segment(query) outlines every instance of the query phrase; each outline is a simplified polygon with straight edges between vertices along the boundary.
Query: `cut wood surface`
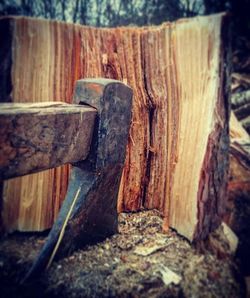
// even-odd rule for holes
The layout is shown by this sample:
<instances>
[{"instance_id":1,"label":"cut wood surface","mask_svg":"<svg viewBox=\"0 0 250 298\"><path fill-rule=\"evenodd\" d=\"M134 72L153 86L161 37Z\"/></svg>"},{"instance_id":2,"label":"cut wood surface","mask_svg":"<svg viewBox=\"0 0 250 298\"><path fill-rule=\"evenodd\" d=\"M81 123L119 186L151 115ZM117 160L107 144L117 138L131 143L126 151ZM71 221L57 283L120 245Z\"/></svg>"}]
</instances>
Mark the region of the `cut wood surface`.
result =
<instances>
[{"instance_id":1,"label":"cut wood surface","mask_svg":"<svg viewBox=\"0 0 250 298\"><path fill-rule=\"evenodd\" d=\"M92 137L96 113L95 109L89 107L62 103L51 102L49 103L35 103L31 104L25 103L4 103L0 104L0 179L7 179L44 170L68 163L76 162L85 159L88 154Z\"/></svg>"},{"instance_id":2,"label":"cut wood surface","mask_svg":"<svg viewBox=\"0 0 250 298\"><path fill-rule=\"evenodd\" d=\"M18 17L1 19L0 24L1 30L0 45L4 45L1 56L2 65L0 69L6 69L1 82L5 84L1 100L24 101L44 101L57 100L71 102L74 83L78 78L95 77L103 77L121 80L133 88L133 116L126 160L119 192L118 211L134 211L144 208L157 208L165 217L165 227L171 226L190 240L202 238L219 224L219 219L224 205L226 184L228 141L227 88L225 62L225 54L227 50L227 28L225 15L220 14L212 16L181 20L174 23L166 23L158 27L99 29L57 22ZM56 205L60 204L67 186L67 170L57 169L45 173L40 176L32 176L9 182L4 187L5 201L11 200L16 209L28 199L35 210L35 200L53 201ZM34 188L39 198L29 189L31 184ZM14 216L13 221L21 220Z\"/></svg>"}]
</instances>

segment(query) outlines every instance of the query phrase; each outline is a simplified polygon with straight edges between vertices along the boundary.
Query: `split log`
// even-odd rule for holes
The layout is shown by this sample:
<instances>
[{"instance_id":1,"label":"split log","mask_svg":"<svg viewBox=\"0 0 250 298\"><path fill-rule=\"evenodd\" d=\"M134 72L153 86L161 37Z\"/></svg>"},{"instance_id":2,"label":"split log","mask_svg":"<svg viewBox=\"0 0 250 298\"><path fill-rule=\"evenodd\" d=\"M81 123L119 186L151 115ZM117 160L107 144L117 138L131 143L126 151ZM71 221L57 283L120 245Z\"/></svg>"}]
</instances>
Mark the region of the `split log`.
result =
<instances>
[{"instance_id":1,"label":"split log","mask_svg":"<svg viewBox=\"0 0 250 298\"><path fill-rule=\"evenodd\" d=\"M134 211L144 208L158 208L165 217L165 226L170 226L191 240L203 238L219 224L225 201L228 158L228 112L227 103L228 91L226 61L228 42L228 30L227 19L224 13L212 16L181 20L174 23L166 23L158 27L99 29L57 22L18 17L5 18L0 21L0 37L2 69L4 69L3 79L0 84L5 84L1 100L24 101L58 100L67 102L71 101L74 83L77 79L87 77L103 77L115 79L125 82L132 87L134 93L132 122L126 160L119 192L118 211ZM31 191L27 185L35 185L36 192L42 194L40 199L60 202L67 184L67 172L61 169L44 174L43 178L29 177L30 181L21 180L5 184L4 188L5 196L17 208L26 199L24 194Z\"/></svg>"},{"instance_id":2,"label":"split log","mask_svg":"<svg viewBox=\"0 0 250 298\"><path fill-rule=\"evenodd\" d=\"M230 171L228 187L229 191L229 203L230 213L229 217L235 215L235 200L243 196L249 197L250 193L250 138L248 134L244 129L241 124L236 118L232 111L230 122L230 136L231 140L230 149ZM227 219L228 223L232 226L233 219Z\"/></svg>"},{"instance_id":3,"label":"split log","mask_svg":"<svg viewBox=\"0 0 250 298\"><path fill-rule=\"evenodd\" d=\"M235 254L238 246L239 240L237 236L231 229L228 225L223 222L222 223L215 231L214 231L210 234L207 240L204 244L206 250L212 251L214 255L215 254L220 258L224 258Z\"/></svg>"},{"instance_id":4,"label":"split log","mask_svg":"<svg viewBox=\"0 0 250 298\"><path fill-rule=\"evenodd\" d=\"M242 125L237 119L233 112L231 112L230 123L230 165L229 172L228 191L229 201L228 199L227 210L224 219L230 227L232 227L235 231L236 222L238 222L237 215L237 209L236 204L237 200L242 200L250 196L250 138L248 134L245 130Z\"/></svg>"},{"instance_id":5,"label":"split log","mask_svg":"<svg viewBox=\"0 0 250 298\"><path fill-rule=\"evenodd\" d=\"M246 103L248 104L245 104L234 110L235 116L236 114L237 119L242 120L248 117L249 115L250 117L250 103Z\"/></svg>"},{"instance_id":6,"label":"split log","mask_svg":"<svg viewBox=\"0 0 250 298\"><path fill-rule=\"evenodd\" d=\"M230 142L233 143L238 141L245 142L249 139L249 136L245 129L243 127L241 123L236 117L233 111L232 110L230 117Z\"/></svg>"},{"instance_id":7,"label":"split log","mask_svg":"<svg viewBox=\"0 0 250 298\"><path fill-rule=\"evenodd\" d=\"M250 90L246 90L248 91L245 91L233 94L231 98L232 106L232 108L236 109L241 107L242 106L246 104L250 104Z\"/></svg>"},{"instance_id":8,"label":"split log","mask_svg":"<svg viewBox=\"0 0 250 298\"><path fill-rule=\"evenodd\" d=\"M53 102L51 103L38 103L30 104L24 103L4 104L0 104L0 179L7 179L24 175L52 168L68 163L76 162L84 159L88 156L95 120L96 110L90 107Z\"/></svg>"},{"instance_id":9,"label":"split log","mask_svg":"<svg viewBox=\"0 0 250 298\"><path fill-rule=\"evenodd\" d=\"M233 189L237 189L241 192L243 192L245 188L246 190L250 191L250 141L248 137L248 141L237 142L237 141L231 143L230 150L230 175L229 190L232 191Z\"/></svg>"},{"instance_id":10,"label":"split log","mask_svg":"<svg viewBox=\"0 0 250 298\"><path fill-rule=\"evenodd\" d=\"M242 124L245 130L250 134L250 114L249 116L242 120Z\"/></svg>"},{"instance_id":11,"label":"split log","mask_svg":"<svg viewBox=\"0 0 250 298\"><path fill-rule=\"evenodd\" d=\"M243 85L243 86L248 87L248 86L250 83L250 75L246 73L232 73L232 76L233 80L237 81L238 82Z\"/></svg>"}]
</instances>

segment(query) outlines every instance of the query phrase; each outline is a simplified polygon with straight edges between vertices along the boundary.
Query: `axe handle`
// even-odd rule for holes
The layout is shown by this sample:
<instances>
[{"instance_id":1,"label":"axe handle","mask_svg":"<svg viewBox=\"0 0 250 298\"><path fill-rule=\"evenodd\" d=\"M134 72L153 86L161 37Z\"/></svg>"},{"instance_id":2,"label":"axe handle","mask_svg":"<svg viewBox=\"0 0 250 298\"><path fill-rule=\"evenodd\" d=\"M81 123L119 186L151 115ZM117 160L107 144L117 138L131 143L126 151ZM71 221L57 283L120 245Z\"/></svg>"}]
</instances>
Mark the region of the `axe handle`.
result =
<instances>
[{"instance_id":1,"label":"axe handle","mask_svg":"<svg viewBox=\"0 0 250 298\"><path fill-rule=\"evenodd\" d=\"M0 179L6 179L24 175L59 166L68 163L78 162L84 160L88 155L93 133L94 124L97 112L95 108L74 104L67 104L59 102L47 102L43 103L4 103L0 104Z\"/></svg>"}]
</instances>

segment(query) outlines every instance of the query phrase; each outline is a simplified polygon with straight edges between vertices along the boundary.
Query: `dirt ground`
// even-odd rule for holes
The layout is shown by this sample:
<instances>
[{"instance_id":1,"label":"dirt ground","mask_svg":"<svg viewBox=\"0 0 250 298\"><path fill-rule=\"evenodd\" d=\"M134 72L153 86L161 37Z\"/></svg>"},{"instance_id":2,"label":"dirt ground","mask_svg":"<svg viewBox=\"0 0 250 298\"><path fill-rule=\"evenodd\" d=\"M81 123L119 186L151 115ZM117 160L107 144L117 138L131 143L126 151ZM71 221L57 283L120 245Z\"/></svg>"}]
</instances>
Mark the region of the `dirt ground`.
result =
<instances>
[{"instance_id":1,"label":"dirt ground","mask_svg":"<svg viewBox=\"0 0 250 298\"><path fill-rule=\"evenodd\" d=\"M101 243L83 248L69 257L53 263L50 269L45 272L36 280L24 285L19 284L41 248L46 239L46 235L16 233L4 238L0 244L0 297L117 297L245 297L245 290L244 281L234 260L228 255L219 258L208 250L202 253L190 245L190 243L173 231L163 235L161 227L162 220L156 211L145 211L138 213L124 213L119 215L119 233Z\"/></svg>"}]
</instances>

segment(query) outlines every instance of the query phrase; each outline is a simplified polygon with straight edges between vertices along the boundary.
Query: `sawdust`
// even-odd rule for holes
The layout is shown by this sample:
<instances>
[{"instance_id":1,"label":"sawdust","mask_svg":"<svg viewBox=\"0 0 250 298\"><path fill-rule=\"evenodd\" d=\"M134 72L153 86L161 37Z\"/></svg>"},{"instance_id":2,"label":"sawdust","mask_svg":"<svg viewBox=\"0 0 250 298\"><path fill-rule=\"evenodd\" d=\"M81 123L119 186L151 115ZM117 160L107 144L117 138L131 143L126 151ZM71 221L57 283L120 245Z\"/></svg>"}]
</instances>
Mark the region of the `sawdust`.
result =
<instances>
[{"instance_id":1,"label":"sawdust","mask_svg":"<svg viewBox=\"0 0 250 298\"><path fill-rule=\"evenodd\" d=\"M234 261L229 257L220 259L208 251L200 253L191 246L189 242L172 231L167 234L162 233L162 220L156 211L146 211L138 213L119 214L119 233L101 243L83 248L69 257L53 263L50 269L42 274L40 278L26 285L19 285L19 282L24 276L45 240L45 235L16 234L6 237L0 244L0 271L1 297L244 297L244 286L241 282L241 276Z\"/></svg>"}]
</instances>

